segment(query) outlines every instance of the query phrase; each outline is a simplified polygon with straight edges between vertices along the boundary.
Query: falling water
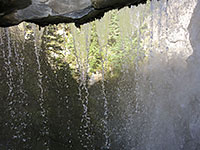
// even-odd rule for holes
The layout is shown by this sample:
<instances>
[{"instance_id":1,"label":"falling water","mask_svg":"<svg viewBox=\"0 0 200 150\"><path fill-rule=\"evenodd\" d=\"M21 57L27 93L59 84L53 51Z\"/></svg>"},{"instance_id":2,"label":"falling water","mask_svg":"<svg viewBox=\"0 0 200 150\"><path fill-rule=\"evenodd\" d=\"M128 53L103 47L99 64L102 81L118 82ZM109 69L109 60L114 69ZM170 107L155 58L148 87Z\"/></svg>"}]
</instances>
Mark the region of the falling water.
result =
<instances>
[{"instance_id":1,"label":"falling water","mask_svg":"<svg viewBox=\"0 0 200 150\"><path fill-rule=\"evenodd\" d=\"M162 35L162 11L163 13L162 8L163 6L162 1L159 1L159 8L158 13L159 15L158 19L159 17L158 22L158 36L157 34L158 38L158 49L161 49L161 41L160 43L161 39L160 39Z\"/></svg>"},{"instance_id":2,"label":"falling water","mask_svg":"<svg viewBox=\"0 0 200 150\"><path fill-rule=\"evenodd\" d=\"M95 21L95 26L98 46L96 46L98 52L98 58L100 69L96 69L95 72L101 74L100 82L89 84L92 71L90 64L93 56L91 54L91 44L93 41L91 25L87 24L78 29L74 25L70 25L70 30L65 23L62 27L62 38L63 42L60 47L67 56L73 53L75 65L74 69L77 76L74 77L71 73L67 74L67 67L62 77L64 81L64 93L60 92L60 83L54 80L59 78L55 71L60 72L52 66L47 69L43 68L43 53L46 53L48 58L48 52L42 50L42 35L37 26L33 24L33 29L24 30L24 39L20 43L10 31L17 33L19 32L13 28L9 28L1 29L0 42L1 53L0 62L2 66L2 83L7 83L7 93L1 93L6 106L8 117L2 122L6 125L0 125L8 134L4 143L4 135L0 134L0 148L13 149L33 149L34 144L36 149L51 149L54 144L58 144L58 149L66 149L66 147L72 150L76 149L97 150L95 149L109 150L113 149L128 150L195 150L200 149L199 137L200 133L199 100L199 91L200 87L199 74L199 31L198 21L200 2L193 0L172 1L164 0L158 2L153 0L149 4L136 7L126 8L119 11L117 15L106 14L100 21ZM33 56L27 57L27 43L26 38L27 34L34 36ZM36 86L26 85L31 83L26 78L31 75L25 71L35 65L32 72L36 72ZM120 72L117 77L110 77L107 73L114 68L119 63ZM54 118L58 117L55 114L59 108L59 114L67 118L63 125L53 126L61 123ZM115 23L117 30L113 40L110 29ZM119 42L118 48L111 48L114 42ZM75 82L73 87L71 84L72 77L68 82L68 78L73 76ZM40 147L36 144L40 139L44 145ZM70 40L70 34L72 34L72 46L67 42ZM34 57L33 63L26 64L27 62ZM47 75L49 77L44 77L46 70L50 70ZM55 127L63 128L68 130L56 130ZM59 61L59 65L63 62L68 63L68 60ZM49 35L52 29L50 27L46 34ZM62 107L62 100L65 101L65 108ZM80 118L76 117L76 112L80 113ZM117 18L113 24L113 16ZM53 108L47 103L53 103ZM18 143L24 145L18 148ZM57 131L64 132L57 135ZM40 116L41 120L34 119ZM73 52L67 53L72 48ZM75 130L72 126L78 126ZM39 136L33 132L39 132ZM45 80L51 77L52 80ZM78 105L78 100L80 103L80 108ZM36 90L36 94L29 94L35 92ZM196 2L198 7L195 8ZM68 90L72 90L71 94ZM40 108L33 109L38 106ZM0 119L4 117L0 115ZM114 54L118 51L117 55Z\"/></svg>"},{"instance_id":3,"label":"falling water","mask_svg":"<svg viewBox=\"0 0 200 150\"><path fill-rule=\"evenodd\" d=\"M169 27L168 22L168 18L169 20L168 15L168 0L166 0L165 3L165 19L166 17L165 22L165 28L166 26L165 31L165 35L166 43L165 41L166 47L165 45L166 49L166 51L167 53L169 48L168 47L168 42L167 44L168 38L168 25Z\"/></svg>"},{"instance_id":4,"label":"falling water","mask_svg":"<svg viewBox=\"0 0 200 150\"><path fill-rule=\"evenodd\" d=\"M6 59L7 63L6 61L6 64L8 68L7 72L7 76L9 80L7 84L8 84L9 88L9 90L8 97L12 99L12 94L14 93L12 93L14 88L13 85L13 74L12 76L13 71L11 67L11 61L12 55L11 42L9 30L7 27L5 30L5 32L8 42L7 40L8 54L8 55ZM4 54L7 52L3 52Z\"/></svg>"},{"instance_id":5,"label":"falling water","mask_svg":"<svg viewBox=\"0 0 200 150\"><path fill-rule=\"evenodd\" d=\"M153 1L151 1L150 4L150 11L151 13L150 18L151 16L150 21L150 52L149 53L151 54L153 50L153 38L154 34L153 36L154 30L154 12L153 14L154 9L153 5Z\"/></svg>"},{"instance_id":6,"label":"falling water","mask_svg":"<svg viewBox=\"0 0 200 150\"><path fill-rule=\"evenodd\" d=\"M88 111L89 96L88 85L88 79L89 59L89 54L90 36L91 32L90 31L90 26L91 25L87 24L83 26L82 26L80 30L82 31L78 31L78 29L76 29L75 25L71 25L71 31L72 29L74 47L76 60L79 74L79 80L78 78L79 85L78 89L79 93L79 99L82 103L83 109L82 119L81 122L83 123L80 128L80 140L83 147L87 149L89 148L93 148L93 146L91 142L91 134L89 130L90 122L90 117ZM84 141L83 139L84 137Z\"/></svg>"},{"instance_id":7,"label":"falling water","mask_svg":"<svg viewBox=\"0 0 200 150\"><path fill-rule=\"evenodd\" d=\"M138 25L137 29L138 27L137 36L137 48L136 52L135 67L135 80L136 84L135 86L136 100L135 99L136 103L136 108L135 113L138 113L139 109L138 108L138 100L139 96L138 87L139 89L138 85L139 86L138 82L140 79L139 75L137 74L139 71L139 66L138 62L139 64L140 54L139 55L141 48L140 44L141 40L141 32L140 30L141 26L141 22L140 13L139 11L137 15L138 21Z\"/></svg>"},{"instance_id":8,"label":"falling water","mask_svg":"<svg viewBox=\"0 0 200 150\"><path fill-rule=\"evenodd\" d=\"M183 124L184 124L184 116L179 104L180 102L180 106L184 103L183 98L179 95L182 91L179 86L180 82L186 82L186 74L184 75L183 73L186 68L185 63L184 56L188 55L186 48L182 45L180 39L185 39L185 43L188 43L187 38L183 38L179 29L180 27L187 28L187 23L183 23L181 20L183 16L183 12L180 11L181 4L175 3L174 5L172 4L170 9L176 12L175 19L180 20L173 24L171 24L169 29L172 33L167 33L169 38L179 39L180 43L178 42L174 43L172 42L167 45L170 49L171 53L166 54L160 53L163 51L168 50L164 44L162 36L163 28L162 29L160 35L159 41L155 41L160 43L155 48L153 52L155 57L150 58L149 64L146 69L149 68L146 78L150 79L151 90L154 94L152 96L144 97L142 96L144 100L147 110L148 115L146 115L150 120L145 124L147 125L146 130L143 134L147 137L146 140L144 149L185 149L184 143L188 137L185 134L181 129L186 128ZM167 22L174 21L168 19L168 13L166 16L162 16L161 23L163 23L163 19L167 16ZM178 50L185 49L186 54L183 51L179 53ZM157 27L159 33L159 23ZM166 29L170 26L165 26ZM174 15L169 14L170 17ZM171 57L167 57L171 54ZM147 74L144 71L143 74ZM143 91L145 89L139 89ZM178 8L176 10L173 8ZM147 83L147 80L144 81ZM144 82L141 83L144 84Z\"/></svg>"},{"instance_id":9,"label":"falling water","mask_svg":"<svg viewBox=\"0 0 200 150\"><path fill-rule=\"evenodd\" d=\"M101 59L101 65L102 71L101 69L102 79L102 85L101 83L102 88L102 92L104 104L103 103L104 111L104 118L102 119L103 123L104 132L105 140L105 145L101 148L108 150L110 149L109 133L108 124L108 110L109 112L108 105L108 101L106 93L105 84L105 65L106 55L104 56L103 50L107 51L107 47L109 31L109 27L110 15L108 14L101 20L96 22L96 26L98 38L99 46L100 44L99 52ZM107 54L107 52L104 53Z\"/></svg>"},{"instance_id":10,"label":"falling water","mask_svg":"<svg viewBox=\"0 0 200 150\"><path fill-rule=\"evenodd\" d=\"M88 145L91 144L91 145L87 147L93 147L93 146L90 142L91 138L90 132L89 134L88 132L87 134L90 123L90 118L88 113L89 93L87 85L88 85L87 80L88 80L88 76L89 62L89 53L90 37L90 26L91 25L87 24L86 25L85 24L83 28L82 26L82 30L83 30L85 39L85 43L81 43L84 44L85 44L86 58L84 63L85 65L85 71L84 71L85 73L83 83L83 87L85 91L86 95L85 93L85 101L83 107L84 105L83 119L84 117L86 121L84 127L86 129L85 133L86 132L86 136L88 141L87 142Z\"/></svg>"},{"instance_id":11,"label":"falling water","mask_svg":"<svg viewBox=\"0 0 200 150\"><path fill-rule=\"evenodd\" d=\"M71 27L73 38L74 52L75 58L76 56L76 61L79 75L78 80L79 84L78 89L79 100L83 103L81 104L84 104L82 97L82 88L81 90L82 84L82 78L81 67L81 63L79 59L80 59L78 55L79 41L80 40L76 39L78 35L78 33L76 32L78 32L74 25L71 25ZM85 145L82 139L82 137L84 137L87 132L85 134L85 131L86 130L81 128L83 128L81 125L79 133L80 134L79 137L81 145L84 147ZM83 120L80 121L83 122ZM83 107L85 108L84 105ZM84 130L83 132L82 130L83 130ZM87 148L87 145L86 146Z\"/></svg>"},{"instance_id":12,"label":"falling water","mask_svg":"<svg viewBox=\"0 0 200 150\"><path fill-rule=\"evenodd\" d=\"M38 66L37 70L38 86L40 90L40 92L38 102L40 106L41 111L41 115L43 119L43 120L42 124L43 122L41 133L44 137L45 138L46 138L44 142L44 146L45 146L47 150L49 150L49 142L48 137L45 137L49 135L48 121L47 114L48 113L46 109L45 110L44 101L45 103L44 95L43 80L43 76L41 68L40 58L40 54L41 50L39 40L40 40L40 36L41 36L37 28L39 28L35 25L33 25L34 37L34 48L35 52L36 60Z\"/></svg>"},{"instance_id":13,"label":"falling water","mask_svg":"<svg viewBox=\"0 0 200 150\"><path fill-rule=\"evenodd\" d=\"M68 84L68 75L66 74L64 74L64 81L65 85L64 86L66 90L65 93L64 99L66 106L65 108L69 111L70 111L70 108L69 103L70 105L69 97L67 91L70 88ZM73 147L72 145L72 141L73 141L71 137L72 137L72 134L71 130L72 126L72 121L73 120L69 119L67 121L66 127L65 127L67 131L67 134L65 136L69 137L67 138L67 142L70 146L68 147L72 148ZM62 44L64 44L63 48L66 52L66 37L67 39L66 32L66 24L62 24L62 34L64 43ZM48 27L46 27L46 35L48 35ZM59 104L58 108L59 106L59 110L61 106ZM58 94L60 93L58 89ZM67 70L67 68L64 69ZM57 74L56 76L58 77Z\"/></svg>"},{"instance_id":14,"label":"falling water","mask_svg":"<svg viewBox=\"0 0 200 150\"><path fill-rule=\"evenodd\" d=\"M20 48L20 43L12 36L11 40L12 42L13 52L13 56L15 63L16 67L17 68L13 71L18 72L19 75L17 79L16 78L14 82L15 86L15 97L13 100L14 103L15 101L15 106L12 106L15 108L16 116L18 118L14 119L17 121L16 126L16 133L19 135L16 135L21 143L25 143L23 144L27 146L26 143L29 139L30 141L30 137L27 137L27 134L25 130L27 129L28 125L28 123L24 120L27 120L29 117L29 113L25 110L20 109L27 106L27 103L25 99L26 98L26 94L23 87L24 81L24 60L23 53L24 41L22 44L22 51ZM18 33L19 33L18 35L20 38L20 31L18 31L18 28L12 28L13 32Z\"/></svg>"},{"instance_id":15,"label":"falling water","mask_svg":"<svg viewBox=\"0 0 200 150\"><path fill-rule=\"evenodd\" d=\"M3 50L3 58L5 59L5 63L6 67L5 66L6 71L6 75L8 79L7 84L9 88L7 100L9 102L8 106L8 110L10 114L12 120L7 124L6 125L10 126L11 130L14 130L15 132L15 133L12 138L13 140L19 138L17 132L16 124L14 122L16 118L15 117L15 116L17 112L16 113L14 109L13 111L13 105L15 105L15 101L13 101L13 97L14 93L13 92L14 88L13 81L13 70L11 66L12 51L11 46L11 42L9 28L6 28L5 31L6 36L7 40L7 42L8 54L7 52Z\"/></svg>"},{"instance_id":16,"label":"falling water","mask_svg":"<svg viewBox=\"0 0 200 150\"><path fill-rule=\"evenodd\" d=\"M6 66L8 82L7 81L8 88L9 86L8 98L7 100L9 101L8 108L9 113L10 111L10 115L12 120L10 120L10 124L11 130L13 130L14 131L13 140L20 139L21 137L20 130L20 126L18 125L19 121L18 114L20 114L20 111L19 113L16 107L18 102L15 98L15 94L14 90L15 90L14 77L13 72L14 74L14 70L12 66L12 61L11 61L14 55L12 51L11 44L11 33L9 32L9 28L7 28L6 27L5 32L7 39L7 44L8 52L3 52L4 57L6 60Z\"/></svg>"},{"instance_id":17,"label":"falling water","mask_svg":"<svg viewBox=\"0 0 200 150\"><path fill-rule=\"evenodd\" d=\"M85 124L84 123L83 127L85 131L85 135L86 137L87 141L86 144L88 145L83 147L88 148L93 148L93 144L92 146L90 139L91 141L91 134L89 132L89 127L91 122L88 111L89 96L88 85L88 77L89 61L89 53L90 37L90 26L91 25L87 24L82 27L82 32L84 33L83 38L85 38L84 42L82 43L80 43L85 45L85 54L86 52L85 57L86 57L84 61L83 60L84 67L82 68L84 68L82 76L83 88L85 91L85 97L83 103L84 112L83 113L83 117Z\"/></svg>"}]
</instances>

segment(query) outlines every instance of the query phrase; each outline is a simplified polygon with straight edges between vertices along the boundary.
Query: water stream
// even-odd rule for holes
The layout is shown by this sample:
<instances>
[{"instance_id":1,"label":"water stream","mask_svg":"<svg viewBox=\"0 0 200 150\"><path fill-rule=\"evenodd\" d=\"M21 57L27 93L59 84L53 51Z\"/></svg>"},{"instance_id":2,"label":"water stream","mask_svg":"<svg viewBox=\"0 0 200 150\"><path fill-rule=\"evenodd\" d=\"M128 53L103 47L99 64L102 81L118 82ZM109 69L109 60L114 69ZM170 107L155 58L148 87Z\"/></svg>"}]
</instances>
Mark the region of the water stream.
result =
<instances>
[{"instance_id":1,"label":"water stream","mask_svg":"<svg viewBox=\"0 0 200 150\"><path fill-rule=\"evenodd\" d=\"M98 38L99 46L99 54L101 58L100 57L101 65L102 83L101 82L102 94L103 98L102 98L104 102L103 101L104 113L103 112L104 119L103 117L102 122L104 130L103 136L104 135L105 137L105 145L103 147L104 150L110 149L109 133L108 124L108 112L109 110L108 105L108 101L106 93L105 84L105 68L107 53L107 46L108 42L109 28L110 15L108 14L101 20L96 22L96 26ZM106 51L105 53L102 51ZM106 56L101 56L104 55Z\"/></svg>"}]
</instances>

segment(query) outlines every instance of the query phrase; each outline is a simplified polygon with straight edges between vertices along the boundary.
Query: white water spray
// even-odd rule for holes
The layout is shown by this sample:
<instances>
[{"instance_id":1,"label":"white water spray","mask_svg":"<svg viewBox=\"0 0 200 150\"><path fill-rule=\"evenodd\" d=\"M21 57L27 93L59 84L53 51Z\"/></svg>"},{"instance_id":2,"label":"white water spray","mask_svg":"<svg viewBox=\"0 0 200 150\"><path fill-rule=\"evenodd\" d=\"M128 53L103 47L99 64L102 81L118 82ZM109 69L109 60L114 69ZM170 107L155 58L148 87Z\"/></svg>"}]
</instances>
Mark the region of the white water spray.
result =
<instances>
[{"instance_id":1,"label":"white water spray","mask_svg":"<svg viewBox=\"0 0 200 150\"><path fill-rule=\"evenodd\" d=\"M35 52L36 60L38 66L37 70L38 82L38 86L40 90L39 98L38 100L41 110L41 115L43 119L43 124L41 134L46 138L44 142L44 146L45 146L47 150L49 150L49 142L48 137L45 137L49 135L48 119L47 114L48 113L46 109L45 110L44 101L45 103L44 95L43 80L42 82L43 78L42 69L41 70L40 55L41 53L40 44L38 40L40 40L41 36L40 38L41 35L40 35L36 25L33 25L34 35L34 48Z\"/></svg>"}]
</instances>

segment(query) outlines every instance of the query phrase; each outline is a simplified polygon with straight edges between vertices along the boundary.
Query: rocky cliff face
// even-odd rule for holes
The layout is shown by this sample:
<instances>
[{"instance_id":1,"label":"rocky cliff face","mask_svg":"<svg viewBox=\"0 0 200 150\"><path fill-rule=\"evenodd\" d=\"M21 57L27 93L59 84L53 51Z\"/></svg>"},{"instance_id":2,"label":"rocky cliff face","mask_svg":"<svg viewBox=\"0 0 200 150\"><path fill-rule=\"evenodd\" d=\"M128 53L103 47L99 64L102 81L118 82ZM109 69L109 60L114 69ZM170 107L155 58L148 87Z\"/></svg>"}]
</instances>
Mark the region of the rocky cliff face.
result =
<instances>
[{"instance_id":1,"label":"rocky cliff face","mask_svg":"<svg viewBox=\"0 0 200 150\"><path fill-rule=\"evenodd\" d=\"M0 0L0 26L5 27L14 25L18 24L23 21L31 22L43 26L50 24L65 23L75 22L77 26L98 18L102 17L106 11L108 11L112 9L119 8L129 5L137 5L141 3L144 3L148 0Z\"/></svg>"}]
</instances>

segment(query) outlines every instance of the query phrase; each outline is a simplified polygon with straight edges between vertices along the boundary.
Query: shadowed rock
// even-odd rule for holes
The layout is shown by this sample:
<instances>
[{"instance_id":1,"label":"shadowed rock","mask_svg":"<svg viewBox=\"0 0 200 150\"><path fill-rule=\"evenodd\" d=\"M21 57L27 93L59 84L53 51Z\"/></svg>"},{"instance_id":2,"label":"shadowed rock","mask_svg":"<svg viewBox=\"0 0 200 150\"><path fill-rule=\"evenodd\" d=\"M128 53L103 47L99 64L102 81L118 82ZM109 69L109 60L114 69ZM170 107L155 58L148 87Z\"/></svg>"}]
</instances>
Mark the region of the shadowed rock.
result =
<instances>
[{"instance_id":1,"label":"shadowed rock","mask_svg":"<svg viewBox=\"0 0 200 150\"><path fill-rule=\"evenodd\" d=\"M144 3L148 0L0 0L0 27L6 27L19 24L20 22L25 21L35 23L41 26L44 26L50 24L67 23L74 22L77 26L102 17L104 13L112 9L119 8L125 7L123 6L137 5L141 3Z\"/></svg>"}]
</instances>

